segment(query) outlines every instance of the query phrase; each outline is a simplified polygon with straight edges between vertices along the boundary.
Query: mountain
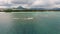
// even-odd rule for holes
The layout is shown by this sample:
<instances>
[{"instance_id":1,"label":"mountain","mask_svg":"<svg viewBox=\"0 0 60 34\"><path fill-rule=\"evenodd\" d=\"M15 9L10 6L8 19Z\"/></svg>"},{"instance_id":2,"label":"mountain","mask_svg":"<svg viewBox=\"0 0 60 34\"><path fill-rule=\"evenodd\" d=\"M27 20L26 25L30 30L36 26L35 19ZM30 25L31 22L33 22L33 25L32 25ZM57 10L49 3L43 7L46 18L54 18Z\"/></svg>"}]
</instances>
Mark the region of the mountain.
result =
<instances>
[{"instance_id":1,"label":"mountain","mask_svg":"<svg viewBox=\"0 0 60 34\"><path fill-rule=\"evenodd\" d=\"M23 9L26 9L21 6L20 6L15 9L25 10Z\"/></svg>"}]
</instances>

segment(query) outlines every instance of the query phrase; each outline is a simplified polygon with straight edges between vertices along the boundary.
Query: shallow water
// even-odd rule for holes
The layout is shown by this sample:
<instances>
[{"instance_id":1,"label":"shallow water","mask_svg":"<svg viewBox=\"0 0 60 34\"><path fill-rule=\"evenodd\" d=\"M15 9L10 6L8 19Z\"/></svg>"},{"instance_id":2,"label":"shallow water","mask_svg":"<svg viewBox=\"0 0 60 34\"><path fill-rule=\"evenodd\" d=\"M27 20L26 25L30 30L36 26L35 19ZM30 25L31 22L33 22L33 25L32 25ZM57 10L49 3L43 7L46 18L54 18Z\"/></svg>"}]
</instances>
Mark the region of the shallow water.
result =
<instances>
[{"instance_id":1,"label":"shallow water","mask_svg":"<svg viewBox=\"0 0 60 34\"><path fill-rule=\"evenodd\" d=\"M0 12L0 34L60 34L60 12L14 12L8 13L4 12Z\"/></svg>"}]
</instances>

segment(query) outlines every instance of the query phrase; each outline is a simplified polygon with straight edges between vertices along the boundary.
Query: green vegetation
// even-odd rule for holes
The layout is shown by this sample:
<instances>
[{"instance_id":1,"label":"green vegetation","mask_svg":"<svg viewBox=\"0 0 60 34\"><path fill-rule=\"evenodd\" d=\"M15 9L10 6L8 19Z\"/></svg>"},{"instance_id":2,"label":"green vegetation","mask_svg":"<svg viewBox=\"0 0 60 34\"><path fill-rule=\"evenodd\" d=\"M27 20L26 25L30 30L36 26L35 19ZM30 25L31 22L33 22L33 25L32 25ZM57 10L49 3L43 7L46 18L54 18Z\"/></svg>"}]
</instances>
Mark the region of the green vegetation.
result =
<instances>
[{"instance_id":1,"label":"green vegetation","mask_svg":"<svg viewBox=\"0 0 60 34\"><path fill-rule=\"evenodd\" d=\"M7 10L4 10L4 12L46 12L47 11L48 12L48 11L57 11L57 10L12 10L12 9L7 9ZM59 11L59 10L58 11Z\"/></svg>"}]
</instances>

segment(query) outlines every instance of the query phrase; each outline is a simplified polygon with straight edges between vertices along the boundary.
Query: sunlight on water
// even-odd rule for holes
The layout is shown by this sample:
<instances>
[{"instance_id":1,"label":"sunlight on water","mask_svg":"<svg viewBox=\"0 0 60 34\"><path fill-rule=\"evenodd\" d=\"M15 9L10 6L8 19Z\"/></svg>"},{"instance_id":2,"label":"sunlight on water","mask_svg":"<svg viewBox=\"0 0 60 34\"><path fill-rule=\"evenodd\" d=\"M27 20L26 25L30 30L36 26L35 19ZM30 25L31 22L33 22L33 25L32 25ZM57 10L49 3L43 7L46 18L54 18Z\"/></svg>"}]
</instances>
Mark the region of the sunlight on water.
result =
<instances>
[{"instance_id":1,"label":"sunlight on water","mask_svg":"<svg viewBox=\"0 0 60 34\"><path fill-rule=\"evenodd\" d=\"M11 17L9 13L1 12L0 13L0 22L3 21L1 22L6 22L11 21Z\"/></svg>"},{"instance_id":2,"label":"sunlight on water","mask_svg":"<svg viewBox=\"0 0 60 34\"><path fill-rule=\"evenodd\" d=\"M0 12L0 34L7 34L7 31L8 33L11 28L13 23L12 22L11 18L11 14L3 12Z\"/></svg>"}]
</instances>

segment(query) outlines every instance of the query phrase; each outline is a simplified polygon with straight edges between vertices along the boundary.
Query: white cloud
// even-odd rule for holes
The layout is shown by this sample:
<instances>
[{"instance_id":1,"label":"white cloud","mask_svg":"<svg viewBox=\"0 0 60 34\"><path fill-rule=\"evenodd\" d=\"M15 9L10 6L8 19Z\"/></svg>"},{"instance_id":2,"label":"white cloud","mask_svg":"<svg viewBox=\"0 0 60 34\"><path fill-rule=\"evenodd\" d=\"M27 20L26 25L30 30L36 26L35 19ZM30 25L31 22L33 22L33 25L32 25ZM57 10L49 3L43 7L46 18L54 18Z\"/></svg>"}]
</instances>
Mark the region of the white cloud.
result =
<instances>
[{"instance_id":1,"label":"white cloud","mask_svg":"<svg viewBox=\"0 0 60 34\"><path fill-rule=\"evenodd\" d=\"M11 2L11 0L0 0L0 3L5 4L6 3L10 4Z\"/></svg>"},{"instance_id":2,"label":"white cloud","mask_svg":"<svg viewBox=\"0 0 60 34\"><path fill-rule=\"evenodd\" d=\"M60 0L0 0L0 8L1 6L4 7L17 7L21 5L21 6L26 7L30 7L28 8L32 7L30 8L35 7L42 7L53 8L58 7L59 9L60 5Z\"/></svg>"},{"instance_id":3,"label":"white cloud","mask_svg":"<svg viewBox=\"0 0 60 34\"><path fill-rule=\"evenodd\" d=\"M0 8L7 8L7 6L0 6Z\"/></svg>"},{"instance_id":4,"label":"white cloud","mask_svg":"<svg viewBox=\"0 0 60 34\"><path fill-rule=\"evenodd\" d=\"M10 3L11 5L11 0L0 0L0 8L7 8Z\"/></svg>"},{"instance_id":5,"label":"white cloud","mask_svg":"<svg viewBox=\"0 0 60 34\"><path fill-rule=\"evenodd\" d=\"M44 3L44 1L42 0L37 0L35 1L34 1L32 5L43 5Z\"/></svg>"},{"instance_id":6,"label":"white cloud","mask_svg":"<svg viewBox=\"0 0 60 34\"><path fill-rule=\"evenodd\" d=\"M27 4L29 4L30 3L30 1L33 1L33 0L29 0L29 3L28 0L0 0L0 8L6 8L6 7L18 7L21 4L22 7L24 5L24 7L27 7ZM32 3L32 2L31 2Z\"/></svg>"},{"instance_id":7,"label":"white cloud","mask_svg":"<svg viewBox=\"0 0 60 34\"><path fill-rule=\"evenodd\" d=\"M45 7L50 8L60 7L60 1L59 3L60 0L37 0L33 2L31 6L32 7L42 7L40 6L47 8ZM59 5L58 6L58 4L59 4Z\"/></svg>"}]
</instances>

